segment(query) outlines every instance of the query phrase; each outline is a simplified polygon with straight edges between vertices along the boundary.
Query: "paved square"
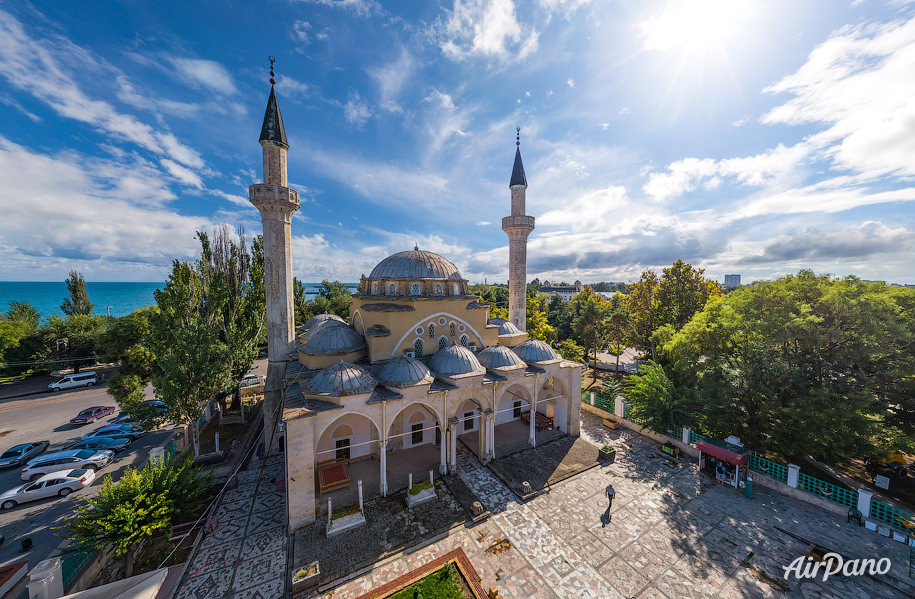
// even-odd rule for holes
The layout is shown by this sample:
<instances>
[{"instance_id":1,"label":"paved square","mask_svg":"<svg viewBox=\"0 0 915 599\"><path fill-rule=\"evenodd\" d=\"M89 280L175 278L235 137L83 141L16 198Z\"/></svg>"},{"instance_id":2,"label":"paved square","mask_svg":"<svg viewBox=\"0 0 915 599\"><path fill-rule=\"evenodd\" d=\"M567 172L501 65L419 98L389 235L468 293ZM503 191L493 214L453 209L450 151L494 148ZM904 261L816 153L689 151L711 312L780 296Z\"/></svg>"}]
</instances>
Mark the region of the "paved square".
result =
<instances>
[{"instance_id":1,"label":"paved square","mask_svg":"<svg viewBox=\"0 0 915 599\"><path fill-rule=\"evenodd\" d=\"M846 524L845 518L757 486L754 500L699 475L692 460L672 461L661 455L656 442L624 429L613 431L601 426L599 418L582 412L582 435L595 444L611 443L618 448L616 462L581 473L550 488L549 492L521 506L496 477L466 452L459 456L460 477L486 501L494 516L477 526L453 528L447 537L415 552L411 550L378 563L372 571L333 588L333 599L349 599L421 563L426 556L439 555L457 546L462 546L482 578L484 589L495 585L505 599L543 598L642 599L760 599L784 596L808 599L911 599L915 594L915 580L908 578L909 548L854 525ZM892 565L889 575L879 577L883 582L867 577L833 577L827 581L790 579L787 596L760 580L742 563L752 550L751 564L771 577L783 580L783 567L805 552L806 546L775 529L775 525L853 558L890 558ZM611 482L618 492L611 512L607 513L602 489ZM493 556L485 550L504 537L512 548Z\"/></svg>"}]
</instances>

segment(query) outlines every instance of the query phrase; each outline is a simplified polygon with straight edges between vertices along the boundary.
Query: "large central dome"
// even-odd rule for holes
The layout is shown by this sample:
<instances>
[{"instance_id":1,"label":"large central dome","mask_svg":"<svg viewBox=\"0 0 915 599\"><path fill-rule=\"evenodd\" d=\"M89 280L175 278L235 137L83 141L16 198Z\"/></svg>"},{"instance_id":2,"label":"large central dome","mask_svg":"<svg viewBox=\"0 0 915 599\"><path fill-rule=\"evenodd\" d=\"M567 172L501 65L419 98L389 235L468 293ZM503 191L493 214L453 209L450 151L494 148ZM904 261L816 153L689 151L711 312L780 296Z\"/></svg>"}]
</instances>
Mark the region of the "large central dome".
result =
<instances>
[{"instance_id":1,"label":"large central dome","mask_svg":"<svg viewBox=\"0 0 915 599\"><path fill-rule=\"evenodd\" d=\"M431 252L414 249L415 250L400 252L390 256L379 263L372 271L368 279L398 280L399 279L412 280L435 279L440 280L463 281L462 275L454 264L440 255Z\"/></svg>"}]
</instances>

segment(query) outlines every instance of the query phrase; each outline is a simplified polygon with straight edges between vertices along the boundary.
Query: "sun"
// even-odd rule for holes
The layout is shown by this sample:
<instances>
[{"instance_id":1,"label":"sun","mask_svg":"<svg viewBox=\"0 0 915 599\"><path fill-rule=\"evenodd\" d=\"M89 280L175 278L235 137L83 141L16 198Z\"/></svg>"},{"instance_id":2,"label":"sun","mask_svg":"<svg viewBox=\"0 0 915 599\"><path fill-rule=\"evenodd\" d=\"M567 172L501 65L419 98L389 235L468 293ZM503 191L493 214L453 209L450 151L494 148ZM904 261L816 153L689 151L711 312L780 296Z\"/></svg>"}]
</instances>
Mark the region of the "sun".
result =
<instances>
[{"instance_id":1,"label":"sun","mask_svg":"<svg viewBox=\"0 0 915 599\"><path fill-rule=\"evenodd\" d=\"M691 49L721 43L725 38L733 36L751 16L753 2L742 0L681 0L676 2L669 2L665 10L640 23L645 50L664 50L676 47L684 47Z\"/></svg>"}]
</instances>

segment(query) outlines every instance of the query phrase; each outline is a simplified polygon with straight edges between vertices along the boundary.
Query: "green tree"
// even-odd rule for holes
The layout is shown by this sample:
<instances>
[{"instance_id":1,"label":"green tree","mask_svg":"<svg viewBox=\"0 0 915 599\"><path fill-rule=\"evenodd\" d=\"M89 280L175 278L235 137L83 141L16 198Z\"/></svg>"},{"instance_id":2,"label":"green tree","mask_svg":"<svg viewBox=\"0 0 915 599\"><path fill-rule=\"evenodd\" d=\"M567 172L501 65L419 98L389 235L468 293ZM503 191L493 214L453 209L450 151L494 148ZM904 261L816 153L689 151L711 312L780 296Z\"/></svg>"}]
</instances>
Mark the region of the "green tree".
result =
<instances>
[{"instance_id":1,"label":"green tree","mask_svg":"<svg viewBox=\"0 0 915 599\"><path fill-rule=\"evenodd\" d=\"M561 356L567 360L580 363L584 362L585 358L585 352L583 348L572 339L568 339L558 344L557 351Z\"/></svg>"},{"instance_id":2,"label":"green tree","mask_svg":"<svg viewBox=\"0 0 915 599\"><path fill-rule=\"evenodd\" d=\"M604 343L608 330L610 307L600 296L593 295L584 299L579 303L580 309L578 317L574 320L573 329L578 341L585 349L585 354L593 353L595 364L597 363L597 353ZM584 289L590 290L589 286Z\"/></svg>"},{"instance_id":3,"label":"green tree","mask_svg":"<svg viewBox=\"0 0 915 599\"><path fill-rule=\"evenodd\" d=\"M631 336L631 319L629 311L618 297L614 297L611 310L608 317L608 338L612 343L612 347L616 356L616 376L619 377L619 364L620 356Z\"/></svg>"},{"instance_id":4,"label":"green tree","mask_svg":"<svg viewBox=\"0 0 915 599\"><path fill-rule=\"evenodd\" d=\"M173 527L198 509L209 478L194 468L190 458L178 462L168 459L161 461L152 459L139 471L128 467L118 482L114 482L110 474L106 475L102 484L94 495L84 498L77 508L76 516L67 519L67 537L75 541L75 550L96 550L111 546L116 556L125 555L125 578L132 575L136 547L141 543L157 538L169 539Z\"/></svg>"},{"instance_id":5,"label":"green tree","mask_svg":"<svg viewBox=\"0 0 915 599\"><path fill-rule=\"evenodd\" d=\"M33 306L28 302L14 300L10 302L9 307L5 314L6 319L26 324L29 334L33 333L39 330L41 322L41 313Z\"/></svg>"},{"instance_id":6,"label":"green tree","mask_svg":"<svg viewBox=\"0 0 915 599\"><path fill-rule=\"evenodd\" d=\"M657 325L672 324L676 330L680 330L692 317L695 313L702 310L710 297L722 296L721 286L716 282L703 277L704 269L696 269L690 264L679 260L670 267L663 269L663 275L658 285L656 301L657 318Z\"/></svg>"},{"instance_id":7,"label":"green tree","mask_svg":"<svg viewBox=\"0 0 915 599\"><path fill-rule=\"evenodd\" d=\"M650 270L646 270L641 273L640 281L630 284L630 292L626 301L626 307L630 313L632 340L633 346L644 352L650 352L651 360L657 360L655 344L651 340L657 326L655 317L657 298L658 278L656 273Z\"/></svg>"},{"instance_id":8,"label":"green tree","mask_svg":"<svg viewBox=\"0 0 915 599\"><path fill-rule=\"evenodd\" d=\"M154 306L139 309L128 315L114 320L103 337L101 345L107 361L117 362L121 365L113 374L106 391L111 395L122 409L128 410L150 429L162 424L163 418L159 413L144 408L145 395L144 390L151 378L155 368L155 357L145 338L151 333L150 319L159 309Z\"/></svg>"},{"instance_id":9,"label":"green tree","mask_svg":"<svg viewBox=\"0 0 915 599\"><path fill-rule=\"evenodd\" d=\"M10 350L14 349L19 346L20 341L28 334L28 325L20 321L0 317L0 361L4 361L4 355Z\"/></svg>"},{"instance_id":10,"label":"green tree","mask_svg":"<svg viewBox=\"0 0 915 599\"><path fill-rule=\"evenodd\" d=\"M91 301L86 290L86 284L82 275L76 271L70 271L69 276L66 280L69 296L60 307L65 315L88 315L92 312L94 305Z\"/></svg>"},{"instance_id":11,"label":"green tree","mask_svg":"<svg viewBox=\"0 0 915 599\"><path fill-rule=\"evenodd\" d=\"M643 423L649 428L657 432L665 433L679 430L690 422L690 412L683 398L678 398L673 384L665 374L663 366L652 363L641 367L637 375L629 377L624 386L626 398L628 402L627 417Z\"/></svg>"},{"instance_id":12,"label":"green tree","mask_svg":"<svg viewBox=\"0 0 915 599\"><path fill-rule=\"evenodd\" d=\"M546 293L526 300L526 331L530 338L538 339L549 343L555 339L555 329L549 325L545 311L541 309L548 305Z\"/></svg>"}]
</instances>

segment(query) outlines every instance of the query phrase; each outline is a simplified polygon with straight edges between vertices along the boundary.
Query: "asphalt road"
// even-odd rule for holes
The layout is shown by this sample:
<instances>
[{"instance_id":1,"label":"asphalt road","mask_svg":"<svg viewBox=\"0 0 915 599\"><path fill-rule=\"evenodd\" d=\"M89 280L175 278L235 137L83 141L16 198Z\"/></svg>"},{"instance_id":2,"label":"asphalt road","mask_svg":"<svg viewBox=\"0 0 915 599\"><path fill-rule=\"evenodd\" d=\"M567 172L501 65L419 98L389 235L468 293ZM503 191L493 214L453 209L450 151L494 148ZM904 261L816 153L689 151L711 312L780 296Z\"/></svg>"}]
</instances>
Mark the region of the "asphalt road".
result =
<instances>
[{"instance_id":1,"label":"asphalt road","mask_svg":"<svg viewBox=\"0 0 915 599\"><path fill-rule=\"evenodd\" d=\"M63 498L56 497L23 504L10 510L0 510L0 530L7 539L0 547L0 565L27 559L31 568L46 558L61 542L53 528L63 525L81 498L94 493L101 484L105 474L111 474L117 481L128 466L141 467L147 461L150 448L160 445L171 434L172 426L167 426L142 437L117 456L112 464L98 472L93 485ZM103 425L116 415L85 426L73 426L67 421L83 409L94 406L117 404L107 394L105 386L95 386L90 388L37 395L0 401L0 452L24 442L47 439L51 443L45 453L57 451ZM0 492L26 483L20 479L20 467L0 470ZM18 553L22 539L30 537L34 544L32 550L23 554ZM22 590L7 595L7 599L25 597L26 593ZM152 391L149 387L146 394L152 399Z\"/></svg>"}]
</instances>

